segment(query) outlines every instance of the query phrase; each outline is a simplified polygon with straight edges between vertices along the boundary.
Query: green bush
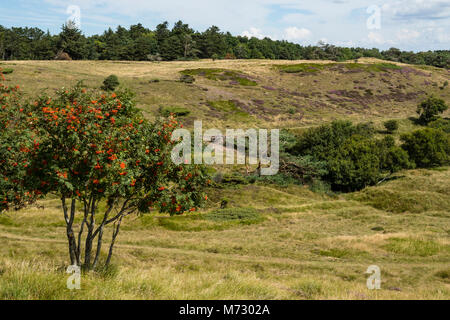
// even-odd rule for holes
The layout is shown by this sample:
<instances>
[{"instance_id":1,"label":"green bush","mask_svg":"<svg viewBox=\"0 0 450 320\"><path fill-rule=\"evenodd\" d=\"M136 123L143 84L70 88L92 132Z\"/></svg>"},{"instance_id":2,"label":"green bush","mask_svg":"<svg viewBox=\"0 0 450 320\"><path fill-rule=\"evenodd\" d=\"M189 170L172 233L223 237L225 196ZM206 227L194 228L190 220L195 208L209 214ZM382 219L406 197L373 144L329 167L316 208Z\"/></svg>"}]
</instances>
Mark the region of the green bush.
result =
<instances>
[{"instance_id":1,"label":"green bush","mask_svg":"<svg viewBox=\"0 0 450 320\"><path fill-rule=\"evenodd\" d=\"M222 177L221 182L222 184L235 185L244 185L248 184L248 182L245 177L239 174L235 173L231 174L224 174Z\"/></svg>"},{"instance_id":2,"label":"green bush","mask_svg":"<svg viewBox=\"0 0 450 320\"><path fill-rule=\"evenodd\" d=\"M428 124L428 127L436 129L439 129L449 134L450 134L450 119L442 119L442 118Z\"/></svg>"},{"instance_id":3,"label":"green bush","mask_svg":"<svg viewBox=\"0 0 450 320\"><path fill-rule=\"evenodd\" d=\"M335 121L329 124L307 130L297 141L293 146L287 145L286 149L287 155L281 154L285 164L282 168L282 172L302 181L302 183L311 183L318 179L324 180L330 184L333 190L347 192L355 191L377 183L387 174L391 174L403 168L411 167L407 152L395 145L395 140L390 135L381 140L374 139L375 131L371 123L354 125L348 121Z\"/></svg>"},{"instance_id":4,"label":"green bush","mask_svg":"<svg viewBox=\"0 0 450 320\"><path fill-rule=\"evenodd\" d=\"M14 70L10 68L1 69L0 67L0 73L2 73L6 75L6 74L10 74L13 73Z\"/></svg>"},{"instance_id":5,"label":"green bush","mask_svg":"<svg viewBox=\"0 0 450 320\"><path fill-rule=\"evenodd\" d=\"M113 91L118 87L120 83L118 77L115 75L110 75L103 81L103 85L101 88L102 90L107 91Z\"/></svg>"},{"instance_id":6,"label":"green bush","mask_svg":"<svg viewBox=\"0 0 450 320\"><path fill-rule=\"evenodd\" d=\"M385 138L377 142L379 148L379 152L381 164L381 169L386 171L392 173L396 172L402 169L406 169L413 168L414 166L409 159L408 153L403 149L395 145L395 139L391 136L386 136Z\"/></svg>"},{"instance_id":7,"label":"green bush","mask_svg":"<svg viewBox=\"0 0 450 320\"><path fill-rule=\"evenodd\" d=\"M450 161L450 136L441 130L438 130L430 128L424 128L426 129L421 129L409 134L402 135L401 139L403 142L402 148L407 151L410 159L414 162L417 167L426 168L444 165L448 164Z\"/></svg>"},{"instance_id":8,"label":"green bush","mask_svg":"<svg viewBox=\"0 0 450 320\"><path fill-rule=\"evenodd\" d=\"M186 116L190 114L190 110L187 109L182 107L164 107L160 108L160 114L166 117L167 117L173 114L174 115L178 117L182 117Z\"/></svg>"},{"instance_id":9,"label":"green bush","mask_svg":"<svg viewBox=\"0 0 450 320\"><path fill-rule=\"evenodd\" d=\"M419 121L423 124L427 124L438 119L439 115L448 109L448 107L444 100L437 98L433 96L429 96L428 98L420 103L417 109L417 113L419 114Z\"/></svg>"},{"instance_id":10,"label":"green bush","mask_svg":"<svg viewBox=\"0 0 450 320\"><path fill-rule=\"evenodd\" d=\"M347 192L363 189L367 186L375 184L380 180L381 174L380 168L381 162L376 142L359 136L354 136L343 143L329 160L328 163L329 177L334 189Z\"/></svg>"},{"instance_id":11,"label":"green bush","mask_svg":"<svg viewBox=\"0 0 450 320\"><path fill-rule=\"evenodd\" d=\"M307 130L298 140L296 144L292 147L287 149L288 152L297 155L310 155L319 161L328 160L332 151L337 149L344 142L355 134L365 137L372 137L375 132L372 124L360 124L355 126L349 121L344 121L338 120L331 123Z\"/></svg>"},{"instance_id":12,"label":"green bush","mask_svg":"<svg viewBox=\"0 0 450 320\"><path fill-rule=\"evenodd\" d=\"M398 121L396 120L389 120L384 123L384 126L388 132L392 133L398 130L399 126Z\"/></svg>"}]
</instances>

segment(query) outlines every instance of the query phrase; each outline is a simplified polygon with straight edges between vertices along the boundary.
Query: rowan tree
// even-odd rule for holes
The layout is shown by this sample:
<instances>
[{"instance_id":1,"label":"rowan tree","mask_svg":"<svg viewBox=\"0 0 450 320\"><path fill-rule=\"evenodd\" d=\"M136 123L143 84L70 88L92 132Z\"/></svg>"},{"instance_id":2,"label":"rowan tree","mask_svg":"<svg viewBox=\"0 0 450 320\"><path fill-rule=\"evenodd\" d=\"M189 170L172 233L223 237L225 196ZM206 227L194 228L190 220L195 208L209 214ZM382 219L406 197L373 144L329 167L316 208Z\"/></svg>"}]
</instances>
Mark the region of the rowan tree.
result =
<instances>
[{"instance_id":1,"label":"rowan tree","mask_svg":"<svg viewBox=\"0 0 450 320\"><path fill-rule=\"evenodd\" d=\"M39 146L33 139L33 134L28 128L25 120L27 116L25 111L20 104L20 90L18 86L7 86L1 82L5 80L0 68L0 156L0 213L11 208L18 209L29 203L33 202L40 192L37 190L28 190L24 184L26 175L29 170L31 161L31 151Z\"/></svg>"},{"instance_id":2,"label":"rowan tree","mask_svg":"<svg viewBox=\"0 0 450 320\"><path fill-rule=\"evenodd\" d=\"M172 132L180 126L177 120L171 117L151 123L144 119L132 100L133 96L128 90L106 95L85 90L79 83L75 88L57 92L55 99L44 94L22 108L26 116L21 122L28 132L26 160L17 175L21 177L19 185L29 196L55 194L61 199L68 240L71 264L82 266L89 271L100 265L103 237L108 226L112 226L112 236L104 266L110 265L114 245L124 217L136 213L147 213L153 208L163 213L178 214L196 210L206 198L203 189L208 180L203 167L192 165L175 165L171 160L171 152L174 144L171 140ZM81 225L75 226L76 215L81 215ZM3 171L2 176L7 177L12 176L10 171ZM19 161L11 156L6 162ZM18 150L12 150L18 158Z\"/></svg>"}]
</instances>

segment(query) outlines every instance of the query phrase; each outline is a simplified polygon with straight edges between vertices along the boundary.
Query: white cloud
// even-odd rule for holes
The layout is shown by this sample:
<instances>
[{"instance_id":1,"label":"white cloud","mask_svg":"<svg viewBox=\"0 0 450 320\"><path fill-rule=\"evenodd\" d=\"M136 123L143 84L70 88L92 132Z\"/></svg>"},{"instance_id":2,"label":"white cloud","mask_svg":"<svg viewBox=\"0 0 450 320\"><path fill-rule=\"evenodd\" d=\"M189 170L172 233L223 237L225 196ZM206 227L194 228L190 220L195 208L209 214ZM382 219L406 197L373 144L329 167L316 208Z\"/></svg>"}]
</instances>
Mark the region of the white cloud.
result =
<instances>
[{"instance_id":1,"label":"white cloud","mask_svg":"<svg viewBox=\"0 0 450 320\"><path fill-rule=\"evenodd\" d=\"M281 20L283 23L292 24L296 24L300 23L305 20L305 16L304 14L296 13L290 13L292 14L287 14L283 16Z\"/></svg>"},{"instance_id":2,"label":"white cloud","mask_svg":"<svg viewBox=\"0 0 450 320\"><path fill-rule=\"evenodd\" d=\"M433 30L436 37L436 40L440 43L447 44L447 46L450 42L450 34L447 29L446 31L444 28L438 28L435 30Z\"/></svg>"},{"instance_id":3,"label":"white cloud","mask_svg":"<svg viewBox=\"0 0 450 320\"><path fill-rule=\"evenodd\" d=\"M247 31L247 30L243 32L242 33L241 35L250 39L250 38L254 37L259 39L263 39L267 37L270 38L272 37L263 34L261 29L260 29L252 27Z\"/></svg>"},{"instance_id":4,"label":"white cloud","mask_svg":"<svg viewBox=\"0 0 450 320\"><path fill-rule=\"evenodd\" d=\"M374 43L380 45L385 44L386 42L384 39L383 35L382 35L379 33L374 32L370 32L368 35L368 42L370 43Z\"/></svg>"},{"instance_id":5,"label":"white cloud","mask_svg":"<svg viewBox=\"0 0 450 320\"><path fill-rule=\"evenodd\" d=\"M410 41L419 38L421 35L421 33L417 31L413 30L405 29L401 29L403 30L398 31L396 35L397 39L401 41Z\"/></svg>"},{"instance_id":6,"label":"white cloud","mask_svg":"<svg viewBox=\"0 0 450 320\"><path fill-rule=\"evenodd\" d=\"M311 31L305 28L289 27L284 30L284 38L287 40L293 41L298 40L304 40L308 38L312 35Z\"/></svg>"},{"instance_id":7,"label":"white cloud","mask_svg":"<svg viewBox=\"0 0 450 320\"><path fill-rule=\"evenodd\" d=\"M389 15L394 19L399 20L428 20L445 19L450 17L450 0L400 0L383 6L383 11Z\"/></svg>"}]
</instances>

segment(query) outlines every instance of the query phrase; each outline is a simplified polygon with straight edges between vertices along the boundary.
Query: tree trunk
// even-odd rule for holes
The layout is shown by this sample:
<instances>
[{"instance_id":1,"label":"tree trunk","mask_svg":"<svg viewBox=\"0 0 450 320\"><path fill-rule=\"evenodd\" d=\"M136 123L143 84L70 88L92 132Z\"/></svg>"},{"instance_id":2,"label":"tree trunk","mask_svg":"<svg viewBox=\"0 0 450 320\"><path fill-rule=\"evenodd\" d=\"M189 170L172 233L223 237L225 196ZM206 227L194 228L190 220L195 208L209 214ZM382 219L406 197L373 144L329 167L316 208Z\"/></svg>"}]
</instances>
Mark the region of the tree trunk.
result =
<instances>
[{"instance_id":1,"label":"tree trunk","mask_svg":"<svg viewBox=\"0 0 450 320\"><path fill-rule=\"evenodd\" d=\"M91 256L92 248L93 236L93 232L95 225L95 219L96 203L95 199L93 199L89 214L90 214L89 222L87 222L88 230L87 237L86 235L85 250L85 254L84 265L87 270L91 270Z\"/></svg>"},{"instance_id":2,"label":"tree trunk","mask_svg":"<svg viewBox=\"0 0 450 320\"><path fill-rule=\"evenodd\" d=\"M98 234L97 246L95 258L93 264L93 269L95 269L98 263L101 252L102 242L103 230L103 226L102 226Z\"/></svg>"},{"instance_id":3,"label":"tree trunk","mask_svg":"<svg viewBox=\"0 0 450 320\"><path fill-rule=\"evenodd\" d=\"M117 222L117 226L116 223L114 226L112 238L107 259L105 263L105 267L108 267L110 264L113 251L113 246L114 248L115 241L120 230L121 220L122 222L123 216L122 214Z\"/></svg>"},{"instance_id":4,"label":"tree trunk","mask_svg":"<svg viewBox=\"0 0 450 320\"><path fill-rule=\"evenodd\" d=\"M67 206L65 197L62 197L62 205L64 213L66 224L66 232L68 240L69 248L69 252L71 263L71 265L80 265L79 260L77 256L77 246L75 236L73 230L73 224L75 216L75 210L76 200L72 198L72 205L71 203L70 214Z\"/></svg>"}]
</instances>

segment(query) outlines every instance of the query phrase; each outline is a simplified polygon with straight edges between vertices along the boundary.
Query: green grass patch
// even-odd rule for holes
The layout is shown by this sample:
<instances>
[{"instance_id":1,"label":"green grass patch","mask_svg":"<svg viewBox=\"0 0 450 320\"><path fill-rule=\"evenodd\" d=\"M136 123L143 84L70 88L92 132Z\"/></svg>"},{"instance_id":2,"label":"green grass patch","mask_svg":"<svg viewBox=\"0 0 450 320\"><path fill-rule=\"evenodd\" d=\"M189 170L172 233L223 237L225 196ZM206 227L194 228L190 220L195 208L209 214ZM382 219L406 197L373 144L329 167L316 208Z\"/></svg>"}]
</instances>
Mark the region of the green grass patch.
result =
<instances>
[{"instance_id":1,"label":"green grass patch","mask_svg":"<svg viewBox=\"0 0 450 320\"><path fill-rule=\"evenodd\" d=\"M247 208L230 208L218 210L205 214L201 214L180 216L157 218L159 226L163 227L169 230L176 231L190 231L195 232L213 230L220 231L238 225L249 225L262 222L266 219L255 209Z\"/></svg>"},{"instance_id":2,"label":"green grass patch","mask_svg":"<svg viewBox=\"0 0 450 320\"><path fill-rule=\"evenodd\" d=\"M207 104L214 109L221 112L226 113L228 117L234 118L237 120L245 120L250 118L250 115L246 112L240 109L234 101L229 100L227 101L208 101Z\"/></svg>"},{"instance_id":3,"label":"green grass patch","mask_svg":"<svg viewBox=\"0 0 450 320\"><path fill-rule=\"evenodd\" d=\"M248 76L241 72L232 70L222 69L215 69L201 68L199 69L188 69L180 72L181 74L191 76L201 76L211 80L218 81L216 80L225 81L234 81L238 84L245 86L256 86L257 82L249 78Z\"/></svg>"},{"instance_id":4,"label":"green grass patch","mask_svg":"<svg viewBox=\"0 0 450 320\"><path fill-rule=\"evenodd\" d=\"M366 188L364 191L349 196L350 198L364 203L380 210L383 210L394 213L403 213L407 212L412 213L420 213L432 210L446 210L446 208L450 207L450 199L441 193L433 192L400 190L396 191L377 187Z\"/></svg>"},{"instance_id":5,"label":"green grass patch","mask_svg":"<svg viewBox=\"0 0 450 320\"><path fill-rule=\"evenodd\" d=\"M0 225L7 226L19 226L19 224L11 219L10 217L4 215L0 215Z\"/></svg>"},{"instance_id":6,"label":"green grass patch","mask_svg":"<svg viewBox=\"0 0 450 320\"><path fill-rule=\"evenodd\" d=\"M274 67L280 71L282 72L289 73L316 73L330 66L334 66L336 64L324 64L308 63L304 63L304 64L282 65L275 65Z\"/></svg>"},{"instance_id":7,"label":"green grass patch","mask_svg":"<svg viewBox=\"0 0 450 320\"><path fill-rule=\"evenodd\" d=\"M301 282L293 289L293 290L299 295L309 300L314 299L321 295L323 292L322 286L320 283L310 280L305 280Z\"/></svg>"},{"instance_id":8,"label":"green grass patch","mask_svg":"<svg viewBox=\"0 0 450 320\"><path fill-rule=\"evenodd\" d=\"M365 253L362 251L352 249L342 248L330 248L332 249L324 250L320 250L316 252L318 255L323 256L337 258L341 259L342 258L347 258L357 256Z\"/></svg>"},{"instance_id":9,"label":"green grass patch","mask_svg":"<svg viewBox=\"0 0 450 320\"><path fill-rule=\"evenodd\" d=\"M342 64L348 69L351 70L355 70L355 69L364 71L373 72L385 72L389 70L398 70L402 69L402 67L391 63L382 63L368 64L348 63L344 63L346 64Z\"/></svg>"},{"instance_id":10,"label":"green grass patch","mask_svg":"<svg viewBox=\"0 0 450 320\"><path fill-rule=\"evenodd\" d=\"M389 70L397 70L402 69L402 67L389 63L364 64L354 63L344 63L340 64L334 63L323 64L313 63L302 63L304 64L282 65L274 65L275 68L282 72L289 73L303 73L310 74L317 73L323 70L328 69L339 66L342 66L349 70L358 70L370 72L385 72Z\"/></svg>"},{"instance_id":11,"label":"green grass patch","mask_svg":"<svg viewBox=\"0 0 450 320\"><path fill-rule=\"evenodd\" d=\"M226 209L222 209L211 212L205 215L204 217L206 220L219 222L228 221L238 221L242 224L251 224L257 222L261 222L262 218L261 214L253 208L230 208Z\"/></svg>"},{"instance_id":12,"label":"green grass patch","mask_svg":"<svg viewBox=\"0 0 450 320\"><path fill-rule=\"evenodd\" d=\"M398 254L402 254L410 256L417 256L426 257L435 255L444 250L448 250L448 246L443 246L433 241L410 238L390 238L388 242L384 247L387 251Z\"/></svg>"}]
</instances>

